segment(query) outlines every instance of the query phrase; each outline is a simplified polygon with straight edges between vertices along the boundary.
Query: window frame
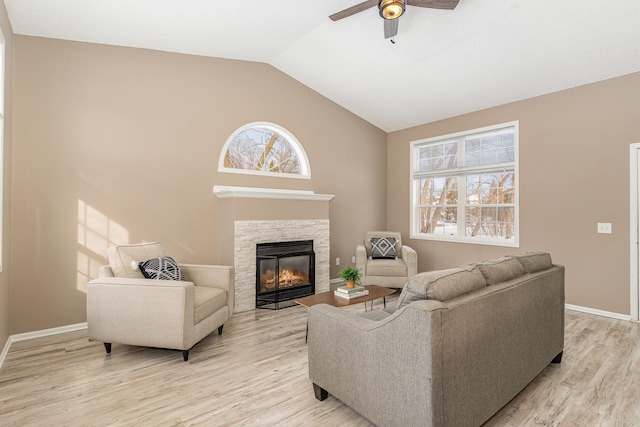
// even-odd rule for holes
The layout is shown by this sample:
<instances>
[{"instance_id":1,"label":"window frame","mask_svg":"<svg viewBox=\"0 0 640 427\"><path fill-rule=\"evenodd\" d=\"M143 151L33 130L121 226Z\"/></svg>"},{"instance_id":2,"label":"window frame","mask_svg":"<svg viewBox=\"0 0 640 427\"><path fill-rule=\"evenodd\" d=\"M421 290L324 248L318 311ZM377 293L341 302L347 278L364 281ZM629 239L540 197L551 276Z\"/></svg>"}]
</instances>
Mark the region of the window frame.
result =
<instances>
[{"instance_id":1,"label":"window frame","mask_svg":"<svg viewBox=\"0 0 640 427\"><path fill-rule=\"evenodd\" d=\"M281 126L274 123L261 121L259 122L253 122L243 125L231 134L225 143L221 151L218 166L218 172L229 173L275 177L303 179L311 179L311 167L306 153L302 145L293 134ZM225 167L224 162L226 154L230 145L238 135L252 128L266 128L281 135L294 150L298 158L300 169L300 174L285 173L279 172L269 172L254 170Z\"/></svg>"},{"instance_id":2,"label":"window frame","mask_svg":"<svg viewBox=\"0 0 640 427\"><path fill-rule=\"evenodd\" d=\"M5 133L5 112L6 68L6 43L2 29L0 29L0 272L3 272L4 258L4 253L3 249L4 243L4 173Z\"/></svg>"},{"instance_id":3,"label":"window frame","mask_svg":"<svg viewBox=\"0 0 640 427\"><path fill-rule=\"evenodd\" d=\"M494 125L445 135L423 139L410 142L410 233L412 239L474 244L510 247L519 247L519 201L520 195L519 182L519 120ZM427 175L434 177L456 176L459 180L464 180L476 170L479 174L485 170L498 169L500 165L513 165L514 193L513 207L514 211L513 233L514 237L509 240L497 237L475 236L466 236L466 208L471 206L479 208L492 206L472 205L467 205L466 186L462 196L458 195L456 207L458 211L457 217L458 225L456 235L435 234L420 232L420 195L421 191L420 180ZM513 128L514 142L514 157L513 162L495 163L479 166L457 166L451 169L443 169L441 174L419 171L419 149L424 146L453 141L463 145L465 140L474 135Z\"/></svg>"}]
</instances>

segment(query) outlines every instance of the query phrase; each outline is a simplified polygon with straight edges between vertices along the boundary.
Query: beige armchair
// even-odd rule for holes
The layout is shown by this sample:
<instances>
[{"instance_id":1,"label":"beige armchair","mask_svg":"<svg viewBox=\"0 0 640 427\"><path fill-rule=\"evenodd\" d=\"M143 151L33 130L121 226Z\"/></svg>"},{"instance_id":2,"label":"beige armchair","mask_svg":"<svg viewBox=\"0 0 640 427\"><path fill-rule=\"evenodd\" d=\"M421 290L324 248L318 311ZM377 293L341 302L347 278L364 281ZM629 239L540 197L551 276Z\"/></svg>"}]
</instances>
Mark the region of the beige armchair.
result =
<instances>
[{"instance_id":1,"label":"beige armchair","mask_svg":"<svg viewBox=\"0 0 640 427\"><path fill-rule=\"evenodd\" d=\"M162 280L145 278L136 263L166 256L160 243L145 243L146 244L116 246L108 249L109 266L100 267L99 277L87 284L87 321L90 340L103 341L107 353L111 352L112 343L182 350L184 361L187 361L190 349L217 328L219 335L234 310L234 267L184 264L178 266L185 280Z\"/></svg>"},{"instance_id":2,"label":"beige armchair","mask_svg":"<svg viewBox=\"0 0 640 427\"><path fill-rule=\"evenodd\" d=\"M406 283L408 279L417 273L417 253L411 248L402 244L401 234L397 232L383 231L370 231L365 234L364 244L356 246L356 268L360 270L363 275L361 282L365 285L375 285L394 288L402 288ZM390 258L376 258L374 242L380 244L380 240L376 241L376 239L387 238L396 239L391 249L386 244L380 245L380 249L377 254L381 256L380 251Z\"/></svg>"}]
</instances>

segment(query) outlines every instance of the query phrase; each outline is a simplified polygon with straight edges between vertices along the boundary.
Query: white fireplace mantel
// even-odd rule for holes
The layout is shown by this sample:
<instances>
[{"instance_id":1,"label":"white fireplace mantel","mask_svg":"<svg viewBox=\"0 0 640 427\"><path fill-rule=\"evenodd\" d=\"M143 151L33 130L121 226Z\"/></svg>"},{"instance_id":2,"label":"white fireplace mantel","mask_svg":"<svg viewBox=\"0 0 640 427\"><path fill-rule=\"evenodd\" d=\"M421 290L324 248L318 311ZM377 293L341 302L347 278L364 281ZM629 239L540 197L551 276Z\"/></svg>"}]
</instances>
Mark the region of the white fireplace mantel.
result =
<instances>
[{"instance_id":1,"label":"white fireplace mantel","mask_svg":"<svg viewBox=\"0 0 640 427\"><path fill-rule=\"evenodd\" d=\"M245 187L225 186L215 185L212 192L220 199L235 198L277 199L300 200L331 201L335 196L327 194L317 194L312 191L304 190L277 189L267 188Z\"/></svg>"}]
</instances>

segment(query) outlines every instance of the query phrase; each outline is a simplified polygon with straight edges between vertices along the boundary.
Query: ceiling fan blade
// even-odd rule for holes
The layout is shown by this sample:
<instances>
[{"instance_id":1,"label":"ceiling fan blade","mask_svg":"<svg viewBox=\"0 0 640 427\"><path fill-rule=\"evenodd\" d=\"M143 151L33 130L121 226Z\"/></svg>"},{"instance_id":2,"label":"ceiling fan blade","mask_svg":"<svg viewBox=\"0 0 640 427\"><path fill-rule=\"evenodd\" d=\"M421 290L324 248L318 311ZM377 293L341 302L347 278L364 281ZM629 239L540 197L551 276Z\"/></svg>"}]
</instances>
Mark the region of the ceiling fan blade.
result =
<instances>
[{"instance_id":1,"label":"ceiling fan blade","mask_svg":"<svg viewBox=\"0 0 640 427\"><path fill-rule=\"evenodd\" d=\"M329 17L331 20L336 21L350 16L368 9L372 7L377 6L379 0L369 0L358 4L331 15Z\"/></svg>"},{"instance_id":2,"label":"ceiling fan blade","mask_svg":"<svg viewBox=\"0 0 640 427\"><path fill-rule=\"evenodd\" d=\"M399 19L387 20L386 18L384 21L384 31L385 39L393 37L398 34L398 27Z\"/></svg>"},{"instance_id":3,"label":"ceiling fan blade","mask_svg":"<svg viewBox=\"0 0 640 427\"><path fill-rule=\"evenodd\" d=\"M458 4L460 0L406 0L406 4L412 6L427 8L442 9L453 10Z\"/></svg>"}]
</instances>

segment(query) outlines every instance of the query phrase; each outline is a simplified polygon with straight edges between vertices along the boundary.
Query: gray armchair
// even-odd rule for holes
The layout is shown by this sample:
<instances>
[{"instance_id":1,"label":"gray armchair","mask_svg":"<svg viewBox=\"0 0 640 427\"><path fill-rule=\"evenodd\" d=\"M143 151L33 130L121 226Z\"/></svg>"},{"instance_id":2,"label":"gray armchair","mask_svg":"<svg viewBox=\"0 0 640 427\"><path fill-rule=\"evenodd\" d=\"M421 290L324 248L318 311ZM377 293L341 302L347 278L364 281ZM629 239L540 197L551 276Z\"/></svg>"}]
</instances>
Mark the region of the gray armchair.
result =
<instances>
[{"instance_id":1,"label":"gray armchair","mask_svg":"<svg viewBox=\"0 0 640 427\"><path fill-rule=\"evenodd\" d=\"M363 275L361 282L365 285L375 285L394 288L402 288L406 283L410 277L414 276L417 272L417 253L411 248L403 244L400 232L382 231L370 231L365 234L364 244L356 246L356 268L360 270ZM396 239L390 251L386 255L390 258L375 258L374 243L376 239L387 238ZM382 249L384 253L385 248L383 245Z\"/></svg>"},{"instance_id":2,"label":"gray armchair","mask_svg":"<svg viewBox=\"0 0 640 427\"><path fill-rule=\"evenodd\" d=\"M185 280L168 280L148 279L135 267L137 263L166 256L160 243L145 244L116 246L108 249L109 266L101 266L98 277L87 284L87 321L90 340L103 341L107 353L111 352L112 343L182 350L184 361L187 361L190 349L217 328L219 335L234 310L234 267L224 266L181 264L179 268Z\"/></svg>"}]
</instances>

